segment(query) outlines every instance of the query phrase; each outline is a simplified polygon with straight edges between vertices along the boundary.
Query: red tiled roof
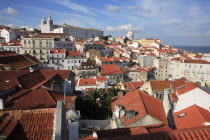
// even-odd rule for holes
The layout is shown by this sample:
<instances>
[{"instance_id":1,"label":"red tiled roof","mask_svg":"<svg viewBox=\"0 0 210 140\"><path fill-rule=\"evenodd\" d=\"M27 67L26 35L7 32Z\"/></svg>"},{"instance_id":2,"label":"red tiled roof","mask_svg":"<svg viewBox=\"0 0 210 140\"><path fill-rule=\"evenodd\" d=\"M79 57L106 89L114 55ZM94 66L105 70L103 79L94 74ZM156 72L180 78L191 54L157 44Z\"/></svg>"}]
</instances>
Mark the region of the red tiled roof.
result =
<instances>
[{"instance_id":1,"label":"red tiled roof","mask_svg":"<svg viewBox=\"0 0 210 140\"><path fill-rule=\"evenodd\" d=\"M32 91L24 89L21 90L8 98L5 101L5 109L14 110L21 110L30 109L47 108L55 108L56 106L56 102L50 95L46 90L36 90Z\"/></svg>"},{"instance_id":2,"label":"red tiled roof","mask_svg":"<svg viewBox=\"0 0 210 140\"><path fill-rule=\"evenodd\" d=\"M0 56L7 56L12 55L16 55L19 54L13 51L0 51Z\"/></svg>"},{"instance_id":3,"label":"red tiled roof","mask_svg":"<svg viewBox=\"0 0 210 140\"><path fill-rule=\"evenodd\" d=\"M96 80L99 82L102 82L107 81L107 78L104 76L96 76Z\"/></svg>"},{"instance_id":4,"label":"red tiled roof","mask_svg":"<svg viewBox=\"0 0 210 140\"><path fill-rule=\"evenodd\" d=\"M194 89L198 87L198 85L196 85L196 84L192 82L187 82L189 83L186 83L182 85L177 87L176 90L177 94L180 95L181 95Z\"/></svg>"},{"instance_id":5,"label":"red tiled roof","mask_svg":"<svg viewBox=\"0 0 210 140\"><path fill-rule=\"evenodd\" d=\"M67 55L73 56L71 55L77 55L82 56L82 54L80 52L76 51L69 51L68 50Z\"/></svg>"},{"instance_id":6,"label":"red tiled roof","mask_svg":"<svg viewBox=\"0 0 210 140\"><path fill-rule=\"evenodd\" d=\"M184 62L182 63L193 63L206 64L210 64L210 62L206 61L207 60L203 60L191 59L184 59Z\"/></svg>"},{"instance_id":7,"label":"red tiled roof","mask_svg":"<svg viewBox=\"0 0 210 140\"><path fill-rule=\"evenodd\" d=\"M99 139L102 138L116 137L121 136L132 135L136 135L141 134L148 133L147 129L146 128L142 126L137 126L139 127L135 127L119 128L113 129L101 130L97 131L97 135Z\"/></svg>"},{"instance_id":8,"label":"red tiled roof","mask_svg":"<svg viewBox=\"0 0 210 140\"><path fill-rule=\"evenodd\" d=\"M115 65L111 64L109 65L102 65L102 72L101 70L102 75L109 75L118 74L122 74L123 73L120 69L120 68Z\"/></svg>"},{"instance_id":9,"label":"red tiled roof","mask_svg":"<svg viewBox=\"0 0 210 140\"><path fill-rule=\"evenodd\" d=\"M174 81L171 83L174 90L179 86L184 84L186 80L183 76L182 78L178 79L179 80Z\"/></svg>"},{"instance_id":10,"label":"red tiled roof","mask_svg":"<svg viewBox=\"0 0 210 140\"><path fill-rule=\"evenodd\" d=\"M131 58L125 57L119 57L121 58L113 57L101 57L101 59L100 57L101 61L114 61L127 60L131 60Z\"/></svg>"},{"instance_id":11,"label":"red tiled roof","mask_svg":"<svg viewBox=\"0 0 210 140\"><path fill-rule=\"evenodd\" d=\"M19 109L26 109L43 108L49 108L56 107L56 102L59 101L64 100L64 95L51 90L47 90L46 88L39 88L39 90L35 90L33 91L25 89L23 89L11 96L5 100L5 108L6 110ZM65 103L66 108L70 108L76 99L76 96L72 96L66 95L66 105Z\"/></svg>"},{"instance_id":12,"label":"red tiled roof","mask_svg":"<svg viewBox=\"0 0 210 140\"><path fill-rule=\"evenodd\" d=\"M193 105L189 107L180 111L174 113L174 119L176 126L177 129L188 128L203 126L204 126L205 121L206 122L210 122L210 112L207 110L203 108L196 105ZM184 115L182 117L180 114ZM181 116L180 118L179 115Z\"/></svg>"},{"instance_id":13,"label":"red tiled roof","mask_svg":"<svg viewBox=\"0 0 210 140\"><path fill-rule=\"evenodd\" d=\"M125 115L120 118L125 125L128 126L134 122L138 120L144 116L148 114L153 117L161 121L166 124L168 124L162 102L157 99L150 96L137 90L136 90L126 94L126 95L112 102L112 112L114 112L114 108L115 104L118 104L123 106L124 108L124 110L133 110L138 113L137 114L136 116L128 120L126 120L126 116Z\"/></svg>"},{"instance_id":14,"label":"red tiled roof","mask_svg":"<svg viewBox=\"0 0 210 140\"><path fill-rule=\"evenodd\" d=\"M32 72L22 76L18 77L19 82L20 82L24 89L25 88L26 88L34 90L38 88L42 85L48 81L52 78L56 76L60 76L63 80L68 79L69 75L74 73L70 70L38 70L33 72Z\"/></svg>"},{"instance_id":15,"label":"red tiled roof","mask_svg":"<svg viewBox=\"0 0 210 140\"><path fill-rule=\"evenodd\" d=\"M39 71L36 71L26 74L22 76L18 77L18 81L19 81L22 87L22 88L27 89L29 89L33 87L46 80L45 76L38 70Z\"/></svg>"},{"instance_id":16,"label":"red tiled roof","mask_svg":"<svg viewBox=\"0 0 210 140\"><path fill-rule=\"evenodd\" d=\"M15 128L18 123L18 122L17 120L12 118L13 117L8 114L2 114L0 117L0 136L6 137L7 138L12 132Z\"/></svg>"},{"instance_id":17,"label":"red tiled roof","mask_svg":"<svg viewBox=\"0 0 210 140\"><path fill-rule=\"evenodd\" d=\"M18 121L19 125L16 126L16 129L14 129L9 137L11 139L28 139L33 140L31 139L42 140L51 140L53 135L53 122L54 118L55 108L51 108L53 109L43 109L27 110L23 110L5 111L0 111L0 114L3 115L8 114ZM1 127L1 123L0 125Z\"/></svg>"},{"instance_id":18,"label":"red tiled roof","mask_svg":"<svg viewBox=\"0 0 210 140\"><path fill-rule=\"evenodd\" d=\"M9 41L9 43L15 43L19 44L21 42L16 39L11 39L13 40Z\"/></svg>"},{"instance_id":19,"label":"red tiled roof","mask_svg":"<svg viewBox=\"0 0 210 140\"><path fill-rule=\"evenodd\" d=\"M22 69L37 65L41 63L39 60L29 54L25 54L21 55L17 55L6 57L1 57L0 62L0 64L6 64L10 65L12 69Z\"/></svg>"},{"instance_id":20,"label":"red tiled roof","mask_svg":"<svg viewBox=\"0 0 210 140\"><path fill-rule=\"evenodd\" d=\"M204 126L202 127L197 127L184 129L180 129L167 131L151 133L142 134L138 135L131 135L115 137L103 138L100 140L155 140L153 139L160 140L199 140L197 139L204 140L209 140L210 138L210 126Z\"/></svg>"},{"instance_id":21,"label":"red tiled roof","mask_svg":"<svg viewBox=\"0 0 210 140\"><path fill-rule=\"evenodd\" d=\"M176 96L176 92L172 92L174 93L170 93L171 98L173 102L175 102L179 100L177 94Z\"/></svg>"},{"instance_id":22,"label":"red tiled roof","mask_svg":"<svg viewBox=\"0 0 210 140\"><path fill-rule=\"evenodd\" d=\"M111 137L111 138L115 137L124 136L138 135L143 134L156 132L165 131L171 130L170 127L164 124L158 124L154 125L140 126L133 127L129 127L121 128L112 129L100 130L96 131L97 133L97 135L99 139L103 138L107 138Z\"/></svg>"},{"instance_id":23,"label":"red tiled roof","mask_svg":"<svg viewBox=\"0 0 210 140\"><path fill-rule=\"evenodd\" d=\"M52 54L56 54L65 53L65 49L51 49L50 52Z\"/></svg>"},{"instance_id":24,"label":"red tiled roof","mask_svg":"<svg viewBox=\"0 0 210 140\"><path fill-rule=\"evenodd\" d=\"M124 85L126 89L139 89L144 83L144 81L140 81L142 82L125 82Z\"/></svg>"},{"instance_id":25,"label":"red tiled roof","mask_svg":"<svg viewBox=\"0 0 210 140\"><path fill-rule=\"evenodd\" d=\"M20 84L18 80L17 81L17 77L28 73L31 71L27 70L16 71L12 70L14 71L7 70L9 71L0 71L0 91L2 92L9 89L14 87L16 86L20 86Z\"/></svg>"},{"instance_id":26,"label":"red tiled roof","mask_svg":"<svg viewBox=\"0 0 210 140\"><path fill-rule=\"evenodd\" d=\"M154 90L163 90L171 87L170 86L171 81L156 81L152 80L150 81L149 81L151 85L153 91Z\"/></svg>"},{"instance_id":27,"label":"red tiled roof","mask_svg":"<svg viewBox=\"0 0 210 140\"><path fill-rule=\"evenodd\" d=\"M79 79L78 82L79 80L79 85L82 86L95 85L96 85L96 79L92 78L87 78L89 79Z\"/></svg>"}]
</instances>

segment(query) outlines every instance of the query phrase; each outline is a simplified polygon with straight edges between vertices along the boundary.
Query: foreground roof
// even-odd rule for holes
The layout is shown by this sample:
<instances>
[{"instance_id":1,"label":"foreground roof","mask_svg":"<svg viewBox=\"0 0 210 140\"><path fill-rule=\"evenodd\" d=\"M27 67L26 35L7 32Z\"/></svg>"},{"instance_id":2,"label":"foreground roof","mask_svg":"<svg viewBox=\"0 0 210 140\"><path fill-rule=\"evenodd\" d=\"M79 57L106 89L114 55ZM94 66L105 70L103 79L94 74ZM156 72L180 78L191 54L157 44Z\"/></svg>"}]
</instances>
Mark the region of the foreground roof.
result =
<instances>
[{"instance_id":1,"label":"foreground roof","mask_svg":"<svg viewBox=\"0 0 210 140\"><path fill-rule=\"evenodd\" d=\"M209 140L210 138L210 126L203 126L201 127L197 127L184 129L180 129L168 131L164 131L160 132L151 133L136 135L130 135L115 137L103 138L100 140L142 140L162 140L192 140L192 139L196 140L200 139L201 140Z\"/></svg>"},{"instance_id":2,"label":"foreground roof","mask_svg":"<svg viewBox=\"0 0 210 140\"><path fill-rule=\"evenodd\" d=\"M187 128L195 127L204 126L204 123L209 122L210 124L210 112L207 110L203 108L196 105L193 105L189 107L180 111L174 113L174 118L176 126L178 129Z\"/></svg>"},{"instance_id":3,"label":"foreground roof","mask_svg":"<svg viewBox=\"0 0 210 140\"><path fill-rule=\"evenodd\" d=\"M152 80L150 81L152 89L153 90L163 90L171 87L170 86L171 81L156 81Z\"/></svg>"},{"instance_id":4,"label":"foreground roof","mask_svg":"<svg viewBox=\"0 0 210 140\"><path fill-rule=\"evenodd\" d=\"M99 139L104 138L112 137L116 137L130 135L136 135L149 133L163 131L171 130L167 125L163 124L159 124L155 125L139 126L133 127L129 127L121 128L111 129L101 130L97 131L97 135Z\"/></svg>"},{"instance_id":5,"label":"foreground roof","mask_svg":"<svg viewBox=\"0 0 210 140\"><path fill-rule=\"evenodd\" d=\"M21 55L13 55L5 57L1 57L0 62L0 64L7 64L11 66L11 68L17 70L26 68L36 65L41 64L41 62L37 59L29 54L25 54Z\"/></svg>"},{"instance_id":6,"label":"foreground roof","mask_svg":"<svg viewBox=\"0 0 210 140\"><path fill-rule=\"evenodd\" d=\"M102 65L102 72L101 70L102 75L109 75L118 74L122 74L123 73L118 66L111 64L109 65Z\"/></svg>"},{"instance_id":7,"label":"foreground roof","mask_svg":"<svg viewBox=\"0 0 210 140\"><path fill-rule=\"evenodd\" d=\"M4 111L0 111L0 136L5 137L9 139L24 139L35 140L33 139L42 140L51 140L53 135L53 126L54 114L56 110L57 109L53 108L51 109L42 109L26 110L22 110Z\"/></svg>"},{"instance_id":8,"label":"foreground roof","mask_svg":"<svg viewBox=\"0 0 210 140\"><path fill-rule=\"evenodd\" d=\"M143 92L136 90L126 94L126 95L112 102L112 112L116 111L114 109L115 104L118 104L124 107L124 110L133 110L138 113L137 114L136 116L128 120L126 120L126 116L125 115L120 118L125 125L128 126L134 122L138 120L148 114L149 115L163 122L163 123L168 124L167 117L166 119L165 113L162 102L159 100L145 93L141 93Z\"/></svg>"},{"instance_id":9,"label":"foreground roof","mask_svg":"<svg viewBox=\"0 0 210 140\"><path fill-rule=\"evenodd\" d=\"M59 94L53 91L49 90L33 90L23 89L11 96L5 100L5 109L3 110L23 110L30 109L49 108L55 108L56 106L56 102L60 100L64 100L64 96L63 94ZM69 108L75 100L76 98L76 96L66 96L66 107Z\"/></svg>"}]
</instances>

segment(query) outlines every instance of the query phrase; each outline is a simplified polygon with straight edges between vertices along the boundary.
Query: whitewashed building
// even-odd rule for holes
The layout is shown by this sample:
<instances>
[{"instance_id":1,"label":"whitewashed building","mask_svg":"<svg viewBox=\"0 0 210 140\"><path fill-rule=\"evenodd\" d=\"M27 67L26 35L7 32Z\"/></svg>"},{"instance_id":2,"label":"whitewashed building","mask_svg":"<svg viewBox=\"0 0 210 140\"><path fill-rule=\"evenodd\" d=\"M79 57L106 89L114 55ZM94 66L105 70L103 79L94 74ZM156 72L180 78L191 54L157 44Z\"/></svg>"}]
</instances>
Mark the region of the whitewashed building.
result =
<instances>
[{"instance_id":1,"label":"whitewashed building","mask_svg":"<svg viewBox=\"0 0 210 140\"><path fill-rule=\"evenodd\" d=\"M86 28L76 27L68 25L65 22L64 24L59 26L57 25L53 25L53 21L50 15L48 19L46 22L45 18L42 19L41 24L41 32L44 33L67 33L75 37L84 39L94 37L96 37L100 35L102 36L103 35L103 31L101 30L90 28Z\"/></svg>"},{"instance_id":2,"label":"whitewashed building","mask_svg":"<svg viewBox=\"0 0 210 140\"><path fill-rule=\"evenodd\" d=\"M210 86L210 62L203 60L188 59L180 58L173 58L170 64L170 71L169 75L171 78L172 79L178 79L184 77L189 80L193 82L197 83L203 86Z\"/></svg>"},{"instance_id":3,"label":"whitewashed building","mask_svg":"<svg viewBox=\"0 0 210 140\"><path fill-rule=\"evenodd\" d=\"M53 49L51 50L50 51L50 59L47 60L43 62L43 68L45 69L49 69L62 70L66 69L70 70L75 71L76 68L79 67L81 62L86 62L86 58L83 55L76 51L70 51L66 52L65 49L56 49L58 50Z\"/></svg>"}]
</instances>

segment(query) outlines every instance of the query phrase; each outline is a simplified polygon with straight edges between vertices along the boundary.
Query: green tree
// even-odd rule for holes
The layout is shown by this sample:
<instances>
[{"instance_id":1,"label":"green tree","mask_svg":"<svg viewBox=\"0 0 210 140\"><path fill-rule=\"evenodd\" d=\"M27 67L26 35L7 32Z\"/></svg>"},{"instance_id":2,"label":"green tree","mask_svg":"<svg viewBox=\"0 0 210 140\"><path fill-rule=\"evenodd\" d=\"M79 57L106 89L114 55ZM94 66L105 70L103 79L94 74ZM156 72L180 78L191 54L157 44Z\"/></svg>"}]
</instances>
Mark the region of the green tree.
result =
<instances>
[{"instance_id":1,"label":"green tree","mask_svg":"<svg viewBox=\"0 0 210 140\"><path fill-rule=\"evenodd\" d=\"M117 95L118 89L111 88L106 92L105 92L101 89L96 89L89 91L88 91L86 96L81 98L81 97L78 98L76 102L76 105L77 109L81 111L81 114L82 118L95 119L106 119L110 118L112 114L111 105L111 98Z\"/></svg>"}]
</instances>

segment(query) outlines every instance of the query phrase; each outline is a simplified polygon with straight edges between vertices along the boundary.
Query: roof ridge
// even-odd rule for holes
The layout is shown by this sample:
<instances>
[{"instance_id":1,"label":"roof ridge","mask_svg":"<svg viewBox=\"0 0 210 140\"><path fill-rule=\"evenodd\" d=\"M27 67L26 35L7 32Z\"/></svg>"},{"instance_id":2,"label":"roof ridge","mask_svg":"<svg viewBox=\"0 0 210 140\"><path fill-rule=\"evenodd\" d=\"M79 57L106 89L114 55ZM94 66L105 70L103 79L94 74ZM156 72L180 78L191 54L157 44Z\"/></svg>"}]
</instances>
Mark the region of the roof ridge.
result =
<instances>
[{"instance_id":1,"label":"roof ridge","mask_svg":"<svg viewBox=\"0 0 210 140\"><path fill-rule=\"evenodd\" d=\"M197 109L198 110L200 114L204 121L205 120L207 122L206 118L205 118L203 113L202 113L201 109L206 110L206 109L199 106L195 104L194 104ZM208 111L208 110L207 109L207 111Z\"/></svg>"},{"instance_id":2,"label":"roof ridge","mask_svg":"<svg viewBox=\"0 0 210 140\"><path fill-rule=\"evenodd\" d=\"M31 60L27 57L26 58L25 54L22 55L28 60L35 64L37 64L35 62Z\"/></svg>"},{"instance_id":3,"label":"roof ridge","mask_svg":"<svg viewBox=\"0 0 210 140\"><path fill-rule=\"evenodd\" d=\"M140 96L142 104L144 105L144 108L147 115L148 113L148 112L145 104L143 100L143 98L141 94L143 93L141 92L138 90L137 89L138 93L139 97Z\"/></svg>"},{"instance_id":4,"label":"roof ridge","mask_svg":"<svg viewBox=\"0 0 210 140\"><path fill-rule=\"evenodd\" d=\"M49 94L46 94L51 97L51 98L54 102L56 104L58 103L56 101L48 91L49 90L42 90L40 91L45 91ZM38 91L40 90L35 90Z\"/></svg>"}]
</instances>

